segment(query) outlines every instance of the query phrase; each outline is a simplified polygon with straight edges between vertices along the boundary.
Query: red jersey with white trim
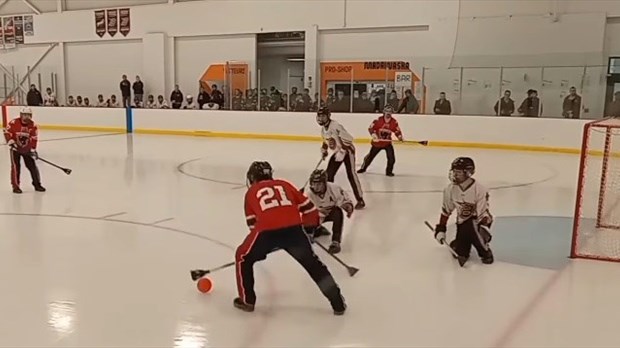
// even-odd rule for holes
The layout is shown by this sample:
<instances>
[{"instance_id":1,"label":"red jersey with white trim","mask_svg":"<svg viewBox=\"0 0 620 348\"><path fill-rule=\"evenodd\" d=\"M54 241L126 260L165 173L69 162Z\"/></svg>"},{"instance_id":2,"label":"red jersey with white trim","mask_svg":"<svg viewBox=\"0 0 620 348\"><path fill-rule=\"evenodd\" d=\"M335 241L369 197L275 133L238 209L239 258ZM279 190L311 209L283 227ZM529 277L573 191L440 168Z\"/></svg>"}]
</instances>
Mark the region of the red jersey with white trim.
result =
<instances>
[{"instance_id":1,"label":"red jersey with white trim","mask_svg":"<svg viewBox=\"0 0 620 348\"><path fill-rule=\"evenodd\" d=\"M23 122L20 117L10 121L4 131L4 135L7 142L12 139L16 144L19 152L28 152L33 149L36 150L38 139L38 126L31 120L27 122Z\"/></svg>"},{"instance_id":2,"label":"red jersey with white trim","mask_svg":"<svg viewBox=\"0 0 620 348\"><path fill-rule=\"evenodd\" d=\"M303 193L298 190L295 186L287 181L279 179L268 180L260 181L252 185L245 194L245 212L247 223L251 231L257 233L301 225L312 227L318 226L319 222L319 214L317 209L310 199Z\"/></svg>"},{"instance_id":3,"label":"red jersey with white trim","mask_svg":"<svg viewBox=\"0 0 620 348\"><path fill-rule=\"evenodd\" d=\"M372 145L381 148L386 147L392 143L392 134L394 134L398 139L402 139L402 133L396 119L392 117L387 121L383 115L372 122L369 128L369 132L371 135L375 134L378 138L372 140Z\"/></svg>"}]
</instances>

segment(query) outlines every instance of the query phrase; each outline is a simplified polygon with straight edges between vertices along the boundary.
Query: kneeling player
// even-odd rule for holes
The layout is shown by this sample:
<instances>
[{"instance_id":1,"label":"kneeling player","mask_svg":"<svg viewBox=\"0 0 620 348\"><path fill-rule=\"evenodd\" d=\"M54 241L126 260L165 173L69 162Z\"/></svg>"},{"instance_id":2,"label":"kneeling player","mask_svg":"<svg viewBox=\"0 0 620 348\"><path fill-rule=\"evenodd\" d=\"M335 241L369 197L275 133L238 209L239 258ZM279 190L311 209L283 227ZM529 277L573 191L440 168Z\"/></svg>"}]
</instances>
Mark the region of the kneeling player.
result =
<instances>
[{"instance_id":1,"label":"kneeling player","mask_svg":"<svg viewBox=\"0 0 620 348\"><path fill-rule=\"evenodd\" d=\"M450 247L460 256L467 259L473 246L484 264L491 264L494 260L493 254L489 246L491 239L490 229L493 219L489 209L489 191L472 177L475 171L474 161L467 157L458 157L452 163L450 173L451 184L445 188L444 193L442 212L440 220L435 229L435 237L440 244L445 243L446 233L446 224L452 212L457 209L457 231L456 238L450 243Z\"/></svg>"},{"instance_id":2,"label":"kneeling player","mask_svg":"<svg viewBox=\"0 0 620 348\"><path fill-rule=\"evenodd\" d=\"M320 223L329 222L333 222L332 231L332 242L328 250L330 253L335 254L341 252L341 246L342 234L345 212L348 219L350 218L354 210L354 205L346 193L341 187L334 183L328 182L327 177L327 173L323 170L315 170L311 175L309 182L310 188L308 196L314 204L318 208L320 216Z\"/></svg>"},{"instance_id":3,"label":"kneeling player","mask_svg":"<svg viewBox=\"0 0 620 348\"><path fill-rule=\"evenodd\" d=\"M236 251L236 270L237 284L239 297L234 299L233 303L235 307L248 312L253 312L256 300L256 295L254 291L254 279L253 266L256 262L265 260L268 254L279 249L284 250L290 255L305 269L331 304L335 315L342 315L346 311L346 306L340 290L330 272L313 251L309 239L304 230L313 231L319 225L319 214L312 201L290 183L283 180L273 179L271 165L266 162L253 162L247 173L247 181L250 186L245 196L245 214L250 233Z\"/></svg>"}]
</instances>

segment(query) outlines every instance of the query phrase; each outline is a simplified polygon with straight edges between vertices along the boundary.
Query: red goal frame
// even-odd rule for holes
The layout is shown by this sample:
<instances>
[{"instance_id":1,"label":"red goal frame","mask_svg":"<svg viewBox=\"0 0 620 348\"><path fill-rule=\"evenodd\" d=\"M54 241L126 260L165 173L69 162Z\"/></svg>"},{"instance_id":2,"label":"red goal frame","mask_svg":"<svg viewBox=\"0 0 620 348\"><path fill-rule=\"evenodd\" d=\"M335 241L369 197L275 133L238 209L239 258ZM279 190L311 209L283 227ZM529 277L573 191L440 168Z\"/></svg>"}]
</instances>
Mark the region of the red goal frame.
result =
<instances>
[{"instance_id":1,"label":"red goal frame","mask_svg":"<svg viewBox=\"0 0 620 348\"><path fill-rule=\"evenodd\" d=\"M580 155L580 160L575 207L573 225L571 248L571 258L578 258L617 262L620 262L620 256L615 258L585 254L579 254L577 248L580 223L583 205L583 191L588 167L587 160L588 156L602 156L601 173L600 178L595 178L590 180L600 180L596 217L596 228L616 229L620 235L620 225L611 225L604 222L602 214L605 202L605 189L607 182L607 175L609 167L610 152L612 147L612 137L614 129L620 129L620 119L607 118L586 123L583 128L582 145ZM595 149L590 149L590 145L591 133L595 129L599 129L605 133L603 151ZM609 122L614 119L616 122Z\"/></svg>"}]
</instances>

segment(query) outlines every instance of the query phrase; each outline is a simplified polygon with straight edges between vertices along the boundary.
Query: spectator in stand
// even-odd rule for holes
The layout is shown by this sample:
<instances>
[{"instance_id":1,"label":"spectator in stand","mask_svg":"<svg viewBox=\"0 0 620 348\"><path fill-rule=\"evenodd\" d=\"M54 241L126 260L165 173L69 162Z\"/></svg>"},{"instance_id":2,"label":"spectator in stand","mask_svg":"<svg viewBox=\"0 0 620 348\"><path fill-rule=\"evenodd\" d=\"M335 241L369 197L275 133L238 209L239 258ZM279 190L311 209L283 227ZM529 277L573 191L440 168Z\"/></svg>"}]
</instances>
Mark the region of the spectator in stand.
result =
<instances>
[{"instance_id":1,"label":"spectator in stand","mask_svg":"<svg viewBox=\"0 0 620 348\"><path fill-rule=\"evenodd\" d=\"M156 104L153 94L149 94L147 98L147 101L145 105L145 108L151 109L155 109L158 108L157 102Z\"/></svg>"},{"instance_id":2,"label":"spectator in stand","mask_svg":"<svg viewBox=\"0 0 620 348\"><path fill-rule=\"evenodd\" d=\"M582 99L577 93L575 86L569 88L569 95L564 98L563 105L563 110L562 114L564 118L576 119L580 119L580 114Z\"/></svg>"},{"instance_id":3,"label":"spectator in stand","mask_svg":"<svg viewBox=\"0 0 620 348\"><path fill-rule=\"evenodd\" d=\"M76 99L76 106L78 107L82 107L84 106L82 97L79 94Z\"/></svg>"},{"instance_id":4,"label":"spectator in stand","mask_svg":"<svg viewBox=\"0 0 620 348\"><path fill-rule=\"evenodd\" d=\"M167 102L163 96L164 95L159 95L157 99L157 107L160 109L168 109L170 108Z\"/></svg>"},{"instance_id":5,"label":"spectator in stand","mask_svg":"<svg viewBox=\"0 0 620 348\"><path fill-rule=\"evenodd\" d=\"M56 100L55 96L50 87L49 86L46 90L46 94L44 97L44 105L47 106L53 106L53 102Z\"/></svg>"},{"instance_id":6,"label":"spectator in stand","mask_svg":"<svg viewBox=\"0 0 620 348\"><path fill-rule=\"evenodd\" d=\"M311 111L315 112L319 110L320 107L325 106L325 104L321 99L318 92L316 94L315 92L313 103L312 101Z\"/></svg>"},{"instance_id":7,"label":"spectator in stand","mask_svg":"<svg viewBox=\"0 0 620 348\"><path fill-rule=\"evenodd\" d=\"M73 96L71 95L70 95L67 100L67 102L66 106L69 107L73 107L77 106Z\"/></svg>"},{"instance_id":8,"label":"spectator in stand","mask_svg":"<svg viewBox=\"0 0 620 348\"><path fill-rule=\"evenodd\" d=\"M376 91L373 90L371 93L370 99L372 106L373 104L372 112L376 113L380 111L381 109L380 107L381 101Z\"/></svg>"},{"instance_id":9,"label":"spectator in stand","mask_svg":"<svg viewBox=\"0 0 620 348\"><path fill-rule=\"evenodd\" d=\"M41 94L39 90L37 89L35 84L30 84L30 89L27 94L27 105L30 106L42 106L43 104L43 99Z\"/></svg>"},{"instance_id":10,"label":"spectator in stand","mask_svg":"<svg viewBox=\"0 0 620 348\"><path fill-rule=\"evenodd\" d=\"M399 106L399 101L397 93L394 89L390 93L387 105L389 105L391 106L393 110L397 110Z\"/></svg>"},{"instance_id":11,"label":"spectator in stand","mask_svg":"<svg viewBox=\"0 0 620 348\"><path fill-rule=\"evenodd\" d=\"M134 96L134 101L132 107L137 108L143 108L143 103L141 99L137 96Z\"/></svg>"},{"instance_id":12,"label":"spectator in stand","mask_svg":"<svg viewBox=\"0 0 620 348\"><path fill-rule=\"evenodd\" d=\"M353 108L354 112L359 113L372 113L374 108L374 104L370 101L368 93L369 92L363 91L360 98L355 100L353 106Z\"/></svg>"},{"instance_id":13,"label":"spectator in stand","mask_svg":"<svg viewBox=\"0 0 620 348\"><path fill-rule=\"evenodd\" d=\"M108 101L108 107L115 108L116 108L120 107L120 103L118 102L116 97L115 95L111 95L110 99Z\"/></svg>"},{"instance_id":14,"label":"spectator in stand","mask_svg":"<svg viewBox=\"0 0 620 348\"><path fill-rule=\"evenodd\" d=\"M51 105L48 106L57 107L59 106L59 104L55 96L53 96L50 100Z\"/></svg>"},{"instance_id":15,"label":"spectator in stand","mask_svg":"<svg viewBox=\"0 0 620 348\"><path fill-rule=\"evenodd\" d=\"M296 110L296 105L298 93L298 91L297 87L293 87L291 88L291 92L288 97L290 105L289 106L289 110L293 111Z\"/></svg>"},{"instance_id":16,"label":"spectator in stand","mask_svg":"<svg viewBox=\"0 0 620 348\"><path fill-rule=\"evenodd\" d=\"M195 103L192 95L187 95L186 98L186 105L183 106L183 109L194 110L196 109L196 105Z\"/></svg>"},{"instance_id":17,"label":"spectator in stand","mask_svg":"<svg viewBox=\"0 0 620 348\"><path fill-rule=\"evenodd\" d=\"M312 102L309 93L310 92L308 88L304 88L302 94L297 97L296 107L295 111L305 112L310 111L310 109Z\"/></svg>"},{"instance_id":18,"label":"spectator in stand","mask_svg":"<svg viewBox=\"0 0 620 348\"><path fill-rule=\"evenodd\" d=\"M338 90L336 95L337 95L336 99L333 103L331 107L331 111L336 112L350 112L350 98L346 97L344 91L340 90Z\"/></svg>"},{"instance_id":19,"label":"spectator in stand","mask_svg":"<svg viewBox=\"0 0 620 348\"><path fill-rule=\"evenodd\" d=\"M203 105L202 109L205 110L218 110L220 106L212 101L209 102Z\"/></svg>"},{"instance_id":20,"label":"spectator in stand","mask_svg":"<svg viewBox=\"0 0 620 348\"><path fill-rule=\"evenodd\" d=\"M521 105L517 111L526 117L538 117L540 114L540 101L537 95L537 91L533 89L529 89L527 93L528 97L524 99Z\"/></svg>"},{"instance_id":21,"label":"spectator in stand","mask_svg":"<svg viewBox=\"0 0 620 348\"><path fill-rule=\"evenodd\" d=\"M435 114L440 115L450 115L452 110L451 109L451 105L450 101L446 99L446 95L445 92L441 92L438 100L435 101L434 110Z\"/></svg>"},{"instance_id":22,"label":"spectator in stand","mask_svg":"<svg viewBox=\"0 0 620 348\"><path fill-rule=\"evenodd\" d=\"M131 84L128 80L126 75L122 75L122 79L120 83L120 87L123 107L128 107L131 103Z\"/></svg>"},{"instance_id":23,"label":"spectator in stand","mask_svg":"<svg viewBox=\"0 0 620 348\"><path fill-rule=\"evenodd\" d=\"M97 98L96 108L97 107L107 107L108 105L108 104L104 99L103 95L101 94L99 94Z\"/></svg>"},{"instance_id":24,"label":"spectator in stand","mask_svg":"<svg viewBox=\"0 0 620 348\"><path fill-rule=\"evenodd\" d=\"M171 105L173 109L180 109L183 103L183 95L179 88L179 87L178 83L171 94L170 99Z\"/></svg>"},{"instance_id":25,"label":"spectator in stand","mask_svg":"<svg viewBox=\"0 0 620 348\"><path fill-rule=\"evenodd\" d=\"M239 89L235 89L233 98L231 104L231 109L234 110L242 110L244 109L244 105L243 92ZM201 108L202 110L202 105Z\"/></svg>"},{"instance_id":26,"label":"spectator in stand","mask_svg":"<svg viewBox=\"0 0 620 348\"><path fill-rule=\"evenodd\" d=\"M92 105L91 105L88 97L85 97L84 100L84 105L82 106L87 107L92 107Z\"/></svg>"},{"instance_id":27,"label":"spectator in stand","mask_svg":"<svg viewBox=\"0 0 620 348\"><path fill-rule=\"evenodd\" d=\"M197 98L198 108L201 109L203 105L209 102L211 98L209 94L205 90L201 85L199 88L199 92Z\"/></svg>"},{"instance_id":28,"label":"spectator in stand","mask_svg":"<svg viewBox=\"0 0 620 348\"><path fill-rule=\"evenodd\" d=\"M620 117L620 91L616 91L614 94L614 100L609 104L607 113L609 117Z\"/></svg>"},{"instance_id":29,"label":"spectator in stand","mask_svg":"<svg viewBox=\"0 0 620 348\"><path fill-rule=\"evenodd\" d=\"M511 90L506 90L503 97L499 100L498 100L494 106L494 110L496 115L503 116L510 116L515 112L514 100L511 99Z\"/></svg>"},{"instance_id":30,"label":"spectator in stand","mask_svg":"<svg viewBox=\"0 0 620 348\"><path fill-rule=\"evenodd\" d=\"M218 91L217 85L214 84L212 87L211 97L211 101L212 101L218 105L220 109L223 108L225 100L224 95L219 89Z\"/></svg>"},{"instance_id":31,"label":"spectator in stand","mask_svg":"<svg viewBox=\"0 0 620 348\"><path fill-rule=\"evenodd\" d=\"M336 101L336 99L334 95L334 89L332 88L328 88L325 102L327 107L331 109L331 105Z\"/></svg>"},{"instance_id":32,"label":"spectator in stand","mask_svg":"<svg viewBox=\"0 0 620 348\"><path fill-rule=\"evenodd\" d=\"M271 100L267 94L267 89L263 88L260 92L259 107L260 111L268 111L271 103Z\"/></svg>"},{"instance_id":33,"label":"spectator in stand","mask_svg":"<svg viewBox=\"0 0 620 348\"><path fill-rule=\"evenodd\" d=\"M245 93L245 97L243 100L243 110L249 111L253 111L256 110L256 106L252 101L253 97L253 93L251 89L247 89Z\"/></svg>"},{"instance_id":34,"label":"spectator in stand","mask_svg":"<svg viewBox=\"0 0 620 348\"><path fill-rule=\"evenodd\" d=\"M282 95L281 93L281 101L280 105L278 109L280 111L286 111L289 104L288 103L288 95L287 93L283 93Z\"/></svg>"},{"instance_id":35,"label":"spectator in stand","mask_svg":"<svg viewBox=\"0 0 620 348\"><path fill-rule=\"evenodd\" d=\"M144 86L144 85L139 76L136 76L135 81L132 86L132 87L134 94L134 104L136 99L139 99L141 105L143 104Z\"/></svg>"},{"instance_id":36,"label":"spectator in stand","mask_svg":"<svg viewBox=\"0 0 620 348\"><path fill-rule=\"evenodd\" d=\"M403 111L408 114L417 114L419 111L419 103L417 99L415 97L410 89L409 89L405 91L405 96L402 100L398 109L397 113L402 113Z\"/></svg>"}]
</instances>

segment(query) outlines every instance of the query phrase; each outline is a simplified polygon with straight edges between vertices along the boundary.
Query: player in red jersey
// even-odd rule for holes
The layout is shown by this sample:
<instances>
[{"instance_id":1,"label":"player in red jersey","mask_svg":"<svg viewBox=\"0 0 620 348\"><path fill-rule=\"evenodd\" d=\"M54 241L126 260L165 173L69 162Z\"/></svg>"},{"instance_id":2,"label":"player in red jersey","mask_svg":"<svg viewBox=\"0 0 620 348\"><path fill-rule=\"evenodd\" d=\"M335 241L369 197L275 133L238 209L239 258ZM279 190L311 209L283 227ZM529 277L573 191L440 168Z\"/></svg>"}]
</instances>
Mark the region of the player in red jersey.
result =
<instances>
[{"instance_id":1,"label":"player in red jersey","mask_svg":"<svg viewBox=\"0 0 620 348\"><path fill-rule=\"evenodd\" d=\"M22 193L20 186L21 158L23 158L25 164L31 175L33 185L36 191L41 192L46 192L45 188L41 185L40 178L40 174L35 161L38 157L36 150L38 139L38 128L32 119L32 112L30 108L25 108L20 111L20 117L10 121L4 131L5 138L10 149L11 167L11 182L14 193Z\"/></svg>"},{"instance_id":2,"label":"player in red jersey","mask_svg":"<svg viewBox=\"0 0 620 348\"><path fill-rule=\"evenodd\" d=\"M371 147L370 151L365 157L362 166L356 173L364 173L370 165L378 153L382 150L386 150L387 159L386 176L394 176L393 171L395 160L395 155L394 148L392 144L392 133L398 138L398 140L403 141L403 136L397 121L392 115L394 111L392 105L387 105L384 109L382 116L372 122L369 128L369 132L372 137Z\"/></svg>"},{"instance_id":3,"label":"player in red jersey","mask_svg":"<svg viewBox=\"0 0 620 348\"><path fill-rule=\"evenodd\" d=\"M249 188L245 196L245 213L250 232L243 242L236 250L236 276L239 297L235 298L233 302L235 307L248 312L253 312L256 300L256 295L254 291L254 277L253 266L256 262L265 260L268 254L279 249L283 249L297 261L308 273L331 304L335 315L342 315L346 311L346 306L340 290L328 269L320 260L311 247L310 236L304 231L313 232L319 224L319 212L308 197L287 181L273 178L271 165L267 162L253 162L247 173L247 180Z\"/></svg>"}]
</instances>

